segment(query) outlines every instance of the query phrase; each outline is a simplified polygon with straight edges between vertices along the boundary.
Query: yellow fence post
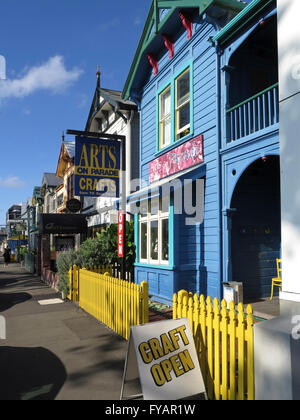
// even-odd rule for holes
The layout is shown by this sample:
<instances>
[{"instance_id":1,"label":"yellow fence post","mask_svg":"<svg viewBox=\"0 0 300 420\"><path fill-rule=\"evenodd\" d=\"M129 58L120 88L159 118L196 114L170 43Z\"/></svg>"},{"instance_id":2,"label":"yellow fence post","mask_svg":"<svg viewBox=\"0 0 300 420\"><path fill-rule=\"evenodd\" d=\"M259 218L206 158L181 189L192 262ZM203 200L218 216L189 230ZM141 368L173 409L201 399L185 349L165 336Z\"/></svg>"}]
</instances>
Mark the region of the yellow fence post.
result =
<instances>
[{"instance_id":1,"label":"yellow fence post","mask_svg":"<svg viewBox=\"0 0 300 420\"><path fill-rule=\"evenodd\" d=\"M237 327L238 335L238 400L245 400L245 327L244 308L242 303L239 303L238 308L238 329Z\"/></svg>"},{"instance_id":2,"label":"yellow fence post","mask_svg":"<svg viewBox=\"0 0 300 420\"><path fill-rule=\"evenodd\" d=\"M235 306L234 302L230 302L229 307L229 320L230 318L229 325L229 342L230 350L229 355L230 359L230 374L229 378L230 382L229 395L229 400L236 400L236 317Z\"/></svg>"},{"instance_id":3,"label":"yellow fence post","mask_svg":"<svg viewBox=\"0 0 300 420\"><path fill-rule=\"evenodd\" d=\"M178 319L178 300L176 292L174 295L173 293L173 319Z\"/></svg>"},{"instance_id":4,"label":"yellow fence post","mask_svg":"<svg viewBox=\"0 0 300 420\"><path fill-rule=\"evenodd\" d=\"M76 264L75 266L74 264L73 269L73 294L72 299L74 302L78 302L78 297L79 279L79 270Z\"/></svg>"},{"instance_id":5,"label":"yellow fence post","mask_svg":"<svg viewBox=\"0 0 300 420\"><path fill-rule=\"evenodd\" d=\"M73 286L73 268L72 266L69 270L68 274L69 278L69 292L67 298L70 300L72 300Z\"/></svg>"},{"instance_id":6,"label":"yellow fence post","mask_svg":"<svg viewBox=\"0 0 300 420\"><path fill-rule=\"evenodd\" d=\"M145 281L144 280L141 284L141 289L142 309L142 313L141 322L142 324L146 324L149 323L149 287L147 282Z\"/></svg>"},{"instance_id":7,"label":"yellow fence post","mask_svg":"<svg viewBox=\"0 0 300 420\"><path fill-rule=\"evenodd\" d=\"M247 339L247 386L248 400L253 401L255 398L255 392L254 369L254 324L253 309L251 305L248 305L247 310L247 316L246 320L247 328L247 335L246 333Z\"/></svg>"},{"instance_id":8,"label":"yellow fence post","mask_svg":"<svg viewBox=\"0 0 300 420\"><path fill-rule=\"evenodd\" d=\"M205 299L204 295L201 295L200 298L200 352L200 364L204 380L206 381L207 375L207 332L206 326L207 322L207 311L206 306Z\"/></svg>"},{"instance_id":9,"label":"yellow fence post","mask_svg":"<svg viewBox=\"0 0 300 420\"><path fill-rule=\"evenodd\" d=\"M178 318L188 317L187 316L187 310L188 296L188 292L184 290L180 290L178 293Z\"/></svg>"},{"instance_id":10,"label":"yellow fence post","mask_svg":"<svg viewBox=\"0 0 300 420\"><path fill-rule=\"evenodd\" d=\"M191 330L193 333L194 331L194 321L193 317L194 313L194 308L193 310L194 303L193 296L191 295L189 295L188 300L188 310L187 315L190 322Z\"/></svg>"},{"instance_id":11,"label":"yellow fence post","mask_svg":"<svg viewBox=\"0 0 300 420\"><path fill-rule=\"evenodd\" d=\"M220 379L221 381L220 372L221 357L220 350L220 324L221 318L220 311L219 302L217 298L215 298L214 301L214 318L213 322L214 334L214 379L213 377L214 383L214 390L215 398L216 400L220 400Z\"/></svg>"},{"instance_id":12,"label":"yellow fence post","mask_svg":"<svg viewBox=\"0 0 300 420\"><path fill-rule=\"evenodd\" d=\"M213 379L214 375L213 368L213 319L214 317L212 301L210 297L208 297L207 300L207 360L208 364L207 377L207 381L208 395L210 399L213 399Z\"/></svg>"},{"instance_id":13,"label":"yellow fence post","mask_svg":"<svg viewBox=\"0 0 300 420\"><path fill-rule=\"evenodd\" d=\"M221 322L222 356L222 385L221 390L222 400L228 400L228 329L229 319L227 309L227 302L223 299L221 303Z\"/></svg>"},{"instance_id":14,"label":"yellow fence post","mask_svg":"<svg viewBox=\"0 0 300 420\"><path fill-rule=\"evenodd\" d=\"M199 311L200 311L199 299L197 294L194 294L193 301L193 334L195 338L195 344L198 355L200 356L200 336L199 332L200 320L200 315Z\"/></svg>"},{"instance_id":15,"label":"yellow fence post","mask_svg":"<svg viewBox=\"0 0 300 420\"><path fill-rule=\"evenodd\" d=\"M182 305L183 303L182 313L182 317L188 317L188 308L189 294L186 292L187 293L183 294L183 301Z\"/></svg>"}]
</instances>

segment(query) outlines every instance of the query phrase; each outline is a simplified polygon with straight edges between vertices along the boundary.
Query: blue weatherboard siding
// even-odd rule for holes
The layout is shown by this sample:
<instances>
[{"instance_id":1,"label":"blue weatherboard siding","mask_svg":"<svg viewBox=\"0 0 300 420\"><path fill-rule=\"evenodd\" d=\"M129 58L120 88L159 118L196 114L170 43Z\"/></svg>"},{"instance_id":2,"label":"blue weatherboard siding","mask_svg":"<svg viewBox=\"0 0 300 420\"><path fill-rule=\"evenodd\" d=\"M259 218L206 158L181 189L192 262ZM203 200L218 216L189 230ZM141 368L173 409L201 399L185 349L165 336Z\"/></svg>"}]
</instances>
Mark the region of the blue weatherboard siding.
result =
<instances>
[{"instance_id":1,"label":"blue weatherboard siding","mask_svg":"<svg viewBox=\"0 0 300 420\"><path fill-rule=\"evenodd\" d=\"M211 40L217 33L214 26L204 20L194 25L193 37L188 42L186 32L182 31L175 36L175 56L170 61L168 51L164 49L159 55L159 72L155 77L152 71L139 92L141 112L141 150L140 173L143 180L149 185L149 162L187 141L202 134L204 141L204 163L185 176L195 180L201 178L205 179L205 202L204 221L201 225L191 226L186 225L186 215L175 215L169 221L170 235L170 267L143 265L136 261L135 272L137 282L149 281L150 296L157 301L172 303L173 293L183 289L213 297L222 298L222 281L236 280L233 276L245 277L245 286L246 294L264 296L268 294L268 283L273 272L274 258L279 255L280 239L278 232L278 221L270 219L270 224L275 226L271 236L267 233L267 222L264 215L270 211L267 204L257 214L257 219L251 219L251 212L247 212L247 204L242 198L253 186L251 179L247 177L253 166L261 166L261 158L270 156L275 168L279 153L279 125L277 121L266 128L261 129L233 142L228 142L226 130L226 111L228 107L228 74L226 69L234 52L253 31L250 27L238 36L222 50L212 45ZM174 90L174 79L189 66L191 70L191 84L192 128L190 134L161 151L158 145L158 95L170 84ZM261 241L257 241L255 237L249 239L249 247L258 250L258 262L255 267L247 267L246 262L242 268L232 262L232 254L239 255L239 240L246 250L248 245L240 235L239 220L243 223L257 223L261 234ZM242 217L234 224L230 218L230 209L232 204L236 204L240 209ZM266 196L269 189L267 183L259 189L261 198ZM262 16L257 16L253 24L256 28ZM273 195L274 205L278 204L279 196ZM136 241L138 247L138 236L136 232ZM240 179L245 189L240 186ZM235 233L230 232L233 226ZM260 229L266 229L265 233Z\"/></svg>"},{"instance_id":2,"label":"blue weatherboard siding","mask_svg":"<svg viewBox=\"0 0 300 420\"><path fill-rule=\"evenodd\" d=\"M198 292L220 297L218 250L218 243L216 233L218 229L218 201L216 185L216 54L209 39L216 33L212 25L205 23L195 25L196 32L189 42L184 31L175 43L175 56L170 62L168 51L159 61L159 73L155 78L152 74L143 91L141 106L141 177L149 184L149 162L182 143L202 134L204 138L204 165L198 172L193 171L193 178L205 177L206 186L205 191L205 221L202 225L192 226L185 226L185 215L176 215L170 222L170 260L174 259L174 270L161 267L142 265L138 261L135 268L136 278L139 283L146 279L149 283L150 295L156 300L171 303L174 293L183 288L194 292ZM174 80L190 66L191 76L191 134L160 151L158 147L158 95L170 84L174 87Z\"/></svg>"}]
</instances>

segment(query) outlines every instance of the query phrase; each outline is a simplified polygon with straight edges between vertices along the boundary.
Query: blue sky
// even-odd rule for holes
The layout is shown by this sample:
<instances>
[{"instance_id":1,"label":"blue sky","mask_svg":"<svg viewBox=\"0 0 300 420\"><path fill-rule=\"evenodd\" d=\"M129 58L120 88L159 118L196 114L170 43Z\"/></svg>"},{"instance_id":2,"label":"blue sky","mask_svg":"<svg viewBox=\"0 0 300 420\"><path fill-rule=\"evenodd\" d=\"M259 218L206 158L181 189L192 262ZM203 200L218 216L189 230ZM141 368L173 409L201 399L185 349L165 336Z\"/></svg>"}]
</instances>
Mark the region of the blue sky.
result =
<instances>
[{"instance_id":1,"label":"blue sky","mask_svg":"<svg viewBox=\"0 0 300 420\"><path fill-rule=\"evenodd\" d=\"M0 225L5 223L5 213L11 205L25 200L32 195L33 187L40 184L43 172L55 172L61 144L62 131L69 129L84 129L95 88L97 65L100 65L102 87L122 90L140 37L151 2L151 0L116 0L112 2L101 0L11 0L1 3L0 28L0 55L4 56L6 61L6 80L0 80Z\"/></svg>"}]
</instances>

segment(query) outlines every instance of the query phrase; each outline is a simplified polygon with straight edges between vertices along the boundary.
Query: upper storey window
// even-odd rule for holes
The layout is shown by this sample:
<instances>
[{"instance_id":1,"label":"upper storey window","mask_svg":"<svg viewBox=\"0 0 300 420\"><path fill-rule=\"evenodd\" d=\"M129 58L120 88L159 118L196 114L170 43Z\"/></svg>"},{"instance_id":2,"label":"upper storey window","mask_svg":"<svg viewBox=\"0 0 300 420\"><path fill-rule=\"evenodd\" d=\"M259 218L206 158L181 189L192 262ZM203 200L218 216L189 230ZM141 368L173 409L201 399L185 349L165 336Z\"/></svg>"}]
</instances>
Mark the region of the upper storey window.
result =
<instances>
[{"instance_id":1,"label":"upper storey window","mask_svg":"<svg viewBox=\"0 0 300 420\"><path fill-rule=\"evenodd\" d=\"M175 133L176 137L176 140L178 140L190 133L190 69L188 69L175 80L176 103L176 119L175 117L176 125Z\"/></svg>"},{"instance_id":2,"label":"upper storey window","mask_svg":"<svg viewBox=\"0 0 300 420\"><path fill-rule=\"evenodd\" d=\"M171 144L171 86L169 86L160 94L159 99L160 118L159 125L160 147L161 149Z\"/></svg>"},{"instance_id":3,"label":"upper storey window","mask_svg":"<svg viewBox=\"0 0 300 420\"><path fill-rule=\"evenodd\" d=\"M158 151L159 151L171 145L192 133L193 122L192 119L192 104L193 100L192 96L192 65L190 65L182 71L176 74L168 84L166 85L159 91L157 99L158 109L158 127L157 131L158 139Z\"/></svg>"}]
</instances>

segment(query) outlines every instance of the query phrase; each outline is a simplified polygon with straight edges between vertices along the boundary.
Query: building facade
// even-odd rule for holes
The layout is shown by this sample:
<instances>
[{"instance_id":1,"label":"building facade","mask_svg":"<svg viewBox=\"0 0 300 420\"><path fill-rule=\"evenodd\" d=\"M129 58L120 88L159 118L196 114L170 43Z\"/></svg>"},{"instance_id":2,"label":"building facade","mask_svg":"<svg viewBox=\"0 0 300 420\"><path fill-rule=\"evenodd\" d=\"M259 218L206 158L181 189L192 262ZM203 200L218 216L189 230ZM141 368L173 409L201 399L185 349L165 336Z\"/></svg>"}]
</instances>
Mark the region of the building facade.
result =
<instances>
[{"instance_id":1,"label":"building facade","mask_svg":"<svg viewBox=\"0 0 300 420\"><path fill-rule=\"evenodd\" d=\"M57 213L58 204L57 195L56 190L57 192L58 187L62 186L63 182L60 178L56 177L56 174L52 173L43 173L41 194L44 200L43 207L43 211L41 212L48 214L53 213Z\"/></svg>"},{"instance_id":2,"label":"building facade","mask_svg":"<svg viewBox=\"0 0 300 420\"><path fill-rule=\"evenodd\" d=\"M276 7L273 1L255 0L248 2L215 0L207 1L158 1L152 3L142 36L123 91L123 99L132 99L138 104L140 113L140 175L144 185L129 199L139 214L135 215L137 259L135 266L135 277L138 282L148 281L150 293L155 300L171 303L174 293L181 289L221 298L223 293L223 282L234 281L243 282L245 299L267 296L270 290L271 280L276 270L276 258L280 252L280 226L278 82L276 23ZM191 210L203 201L204 207L203 219L190 223Z\"/></svg>"},{"instance_id":3,"label":"building facade","mask_svg":"<svg viewBox=\"0 0 300 420\"><path fill-rule=\"evenodd\" d=\"M246 300L270 296L271 279L276 276L276 258L280 258L281 252L280 170L279 129L279 89L278 66L277 16L276 1L253 0L237 17L218 33L214 40L220 59L218 74L221 88L220 102L221 140L220 157L222 172L222 221L223 241L222 245L223 277L224 281L238 281L243 283Z\"/></svg>"},{"instance_id":4,"label":"building facade","mask_svg":"<svg viewBox=\"0 0 300 420\"><path fill-rule=\"evenodd\" d=\"M125 195L129 195L131 180L139 178L139 115L137 106L134 102L121 99L121 92L114 90L101 88L100 79L100 72L98 68L97 77L97 84L86 126L84 131L95 133L103 133L112 135L126 136L126 188ZM83 202L83 209L82 213L88 215L89 236L93 236L107 225L117 223L116 198L102 197L98 198L88 197L84 197Z\"/></svg>"},{"instance_id":5,"label":"building facade","mask_svg":"<svg viewBox=\"0 0 300 420\"><path fill-rule=\"evenodd\" d=\"M13 236L17 234L16 225L20 223L20 220L22 212L22 205L12 205L8 210L6 214L6 230L8 237Z\"/></svg>"}]
</instances>

